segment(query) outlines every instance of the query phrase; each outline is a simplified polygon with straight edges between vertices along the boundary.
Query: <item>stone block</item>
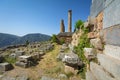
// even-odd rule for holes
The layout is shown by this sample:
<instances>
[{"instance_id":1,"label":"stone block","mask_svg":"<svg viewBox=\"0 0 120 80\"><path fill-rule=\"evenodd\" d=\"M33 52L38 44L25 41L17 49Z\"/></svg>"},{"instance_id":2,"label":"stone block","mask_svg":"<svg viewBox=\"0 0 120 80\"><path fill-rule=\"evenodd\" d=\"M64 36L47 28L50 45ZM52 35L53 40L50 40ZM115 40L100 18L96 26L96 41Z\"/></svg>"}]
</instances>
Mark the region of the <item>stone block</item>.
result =
<instances>
[{"instance_id":1,"label":"stone block","mask_svg":"<svg viewBox=\"0 0 120 80\"><path fill-rule=\"evenodd\" d=\"M92 73L91 71L87 71L86 74L86 80L96 80L96 79Z\"/></svg>"},{"instance_id":2,"label":"stone block","mask_svg":"<svg viewBox=\"0 0 120 80\"><path fill-rule=\"evenodd\" d=\"M14 53L13 53L8 56L11 58L17 58L17 55Z\"/></svg>"},{"instance_id":3,"label":"stone block","mask_svg":"<svg viewBox=\"0 0 120 80\"><path fill-rule=\"evenodd\" d=\"M3 62L3 58L4 59L1 55L0 57L0 63Z\"/></svg>"},{"instance_id":4,"label":"stone block","mask_svg":"<svg viewBox=\"0 0 120 80\"><path fill-rule=\"evenodd\" d=\"M7 71L13 69L13 67L10 63L4 62L6 63L0 63L0 71Z\"/></svg>"},{"instance_id":5,"label":"stone block","mask_svg":"<svg viewBox=\"0 0 120 80\"><path fill-rule=\"evenodd\" d=\"M85 29L86 28L89 26L89 22L85 22L84 25Z\"/></svg>"},{"instance_id":6,"label":"stone block","mask_svg":"<svg viewBox=\"0 0 120 80\"><path fill-rule=\"evenodd\" d=\"M65 80L69 78L64 74L59 74L58 78L59 76L59 78L64 80L65 78Z\"/></svg>"},{"instance_id":7,"label":"stone block","mask_svg":"<svg viewBox=\"0 0 120 80\"><path fill-rule=\"evenodd\" d=\"M22 76L17 77L17 79L15 80L29 80L29 77L24 75Z\"/></svg>"},{"instance_id":8,"label":"stone block","mask_svg":"<svg viewBox=\"0 0 120 80\"><path fill-rule=\"evenodd\" d=\"M73 53L66 53L63 59L61 60L66 63L68 64L75 65L77 65L79 62L79 58L77 54Z\"/></svg>"},{"instance_id":9,"label":"stone block","mask_svg":"<svg viewBox=\"0 0 120 80\"><path fill-rule=\"evenodd\" d=\"M29 67L28 64L29 63L19 62L19 61L15 63L15 65L21 67L25 68Z\"/></svg>"},{"instance_id":10,"label":"stone block","mask_svg":"<svg viewBox=\"0 0 120 80\"><path fill-rule=\"evenodd\" d=\"M105 54L113 57L119 60L120 60L120 46L108 45L104 45L104 49L105 47L104 52Z\"/></svg>"},{"instance_id":11,"label":"stone block","mask_svg":"<svg viewBox=\"0 0 120 80\"><path fill-rule=\"evenodd\" d=\"M98 54L97 57L98 57L98 61L99 61L101 66L103 66L105 70L107 70L110 74L111 72L112 77L113 76L118 80L120 80L120 60L118 60L114 58L107 55L102 54Z\"/></svg>"},{"instance_id":12,"label":"stone block","mask_svg":"<svg viewBox=\"0 0 120 80\"><path fill-rule=\"evenodd\" d=\"M70 66L66 65L65 66L65 70L64 68L65 73L70 73L77 74L78 70L77 70L74 68Z\"/></svg>"},{"instance_id":13,"label":"stone block","mask_svg":"<svg viewBox=\"0 0 120 80\"><path fill-rule=\"evenodd\" d=\"M115 45L116 46L120 46L120 25L114 25L116 26L112 26L108 28L104 29L100 32L100 35L103 40L105 44Z\"/></svg>"},{"instance_id":14,"label":"stone block","mask_svg":"<svg viewBox=\"0 0 120 80\"><path fill-rule=\"evenodd\" d=\"M30 56L23 55L25 56L20 56L19 55L18 60L22 62L26 62L26 63L32 59L32 58L31 54Z\"/></svg>"},{"instance_id":15,"label":"stone block","mask_svg":"<svg viewBox=\"0 0 120 80\"><path fill-rule=\"evenodd\" d=\"M64 59L65 53L59 53L57 57L57 60L61 60L62 62L63 57Z\"/></svg>"},{"instance_id":16,"label":"stone block","mask_svg":"<svg viewBox=\"0 0 120 80\"><path fill-rule=\"evenodd\" d=\"M39 53L41 57L42 56L45 55L45 52L44 51Z\"/></svg>"},{"instance_id":17,"label":"stone block","mask_svg":"<svg viewBox=\"0 0 120 80\"><path fill-rule=\"evenodd\" d=\"M94 54L96 53L95 49L91 48L84 48L84 54L87 59L90 60L94 58L95 58L96 55Z\"/></svg>"},{"instance_id":18,"label":"stone block","mask_svg":"<svg viewBox=\"0 0 120 80\"><path fill-rule=\"evenodd\" d=\"M24 55L26 53L23 51L16 51L15 53L17 57L20 56Z\"/></svg>"},{"instance_id":19,"label":"stone block","mask_svg":"<svg viewBox=\"0 0 120 80\"><path fill-rule=\"evenodd\" d=\"M40 80L61 80L59 79L58 79L46 76L42 76Z\"/></svg>"},{"instance_id":20,"label":"stone block","mask_svg":"<svg viewBox=\"0 0 120 80\"><path fill-rule=\"evenodd\" d=\"M97 37L97 33L93 32L89 32L91 33L88 33L88 38L93 39Z\"/></svg>"},{"instance_id":21,"label":"stone block","mask_svg":"<svg viewBox=\"0 0 120 80\"><path fill-rule=\"evenodd\" d=\"M63 44L61 48L61 49L65 49L69 48L67 44Z\"/></svg>"},{"instance_id":22,"label":"stone block","mask_svg":"<svg viewBox=\"0 0 120 80\"><path fill-rule=\"evenodd\" d=\"M64 49L60 49L60 52L64 52L65 50Z\"/></svg>"},{"instance_id":23,"label":"stone block","mask_svg":"<svg viewBox=\"0 0 120 80\"><path fill-rule=\"evenodd\" d=\"M94 39L91 39L90 42L96 49L102 50L103 48L103 46L101 40L98 38Z\"/></svg>"},{"instance_id":24,"label":"stone block","mask_svg":"<svg viewBox=\"0 0 120 80\"><path fill-rule=\"evenodd\" d=\"M117 80L111 76L108 72L103 69L103 67L100 67L102 66L95 64L97 63L90 62L90 69L93 74L97 80Z\"/></svg>"}]
</instances>

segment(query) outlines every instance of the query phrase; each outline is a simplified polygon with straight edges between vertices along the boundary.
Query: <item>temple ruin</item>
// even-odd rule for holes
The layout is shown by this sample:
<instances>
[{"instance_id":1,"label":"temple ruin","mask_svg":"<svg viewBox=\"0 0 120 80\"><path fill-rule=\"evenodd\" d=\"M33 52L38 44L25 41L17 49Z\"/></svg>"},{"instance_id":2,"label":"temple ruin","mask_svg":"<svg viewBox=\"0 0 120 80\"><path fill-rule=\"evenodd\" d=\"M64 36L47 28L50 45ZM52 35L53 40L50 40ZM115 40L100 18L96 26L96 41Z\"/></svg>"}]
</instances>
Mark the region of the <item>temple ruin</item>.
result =
<instances>
[{"instance_id":1,"label":"temple ruin","mask_svg":"<svg viewBox=\"0 0 120 80\"><path fill-rule=\"evenodd\" d=\"M70 43L72 40L72 33L73 35L72 28L72 10L69 10L68 13L68 32L65 32L64 20L62 19L60 23L60 32L57 36L59 40L65 41L65 43Z\"/></svg>"}]
</instances>

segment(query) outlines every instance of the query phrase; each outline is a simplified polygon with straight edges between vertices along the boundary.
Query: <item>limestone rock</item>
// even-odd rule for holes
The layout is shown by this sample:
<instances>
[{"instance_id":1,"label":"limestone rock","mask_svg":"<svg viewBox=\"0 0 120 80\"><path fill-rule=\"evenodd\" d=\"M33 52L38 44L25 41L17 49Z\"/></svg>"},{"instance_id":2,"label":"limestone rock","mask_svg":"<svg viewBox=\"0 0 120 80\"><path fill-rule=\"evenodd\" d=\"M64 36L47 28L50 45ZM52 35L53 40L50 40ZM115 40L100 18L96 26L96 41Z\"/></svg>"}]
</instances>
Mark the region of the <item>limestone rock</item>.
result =
<instances>
[{"instance_id":1,"label":"limestone rock","mask_svg":"<svg viewBox=\"0 0 120 80\"><path fill-rule=\"evenodd\" d=\"M65 53L59 53L57 57L57 60L61 60L62 61L65 55Z\"/></svg>"},{"instance_id":2,"label":"limestone rock","mask_svg":"<svg viewBox=\"0 0 120 80\"><path fill-rule=\"evenodd\" d=\"M98 38L94 39L91 39L90 42L96 49L98 49L102 50L103 48L101 40Z\"/></svg>"},{"instance_id":3,"label":"limestone rock","mask_svg":"<svg viewBox=\"0 0 120 80\"><path fill-rule=\"evenodd\" d=\"M45 76L42 76L41 80L59 80L61 79L57 79Z\"/></svg>"},{"instance_id":4,"label":"limestone rock","mask_svg":"<svg viewBox=\"0 0 120 80\"><path fill-rule=\"evenodd\" d=\"M15 80L29 80L29 77L24 75L25 76L21 76L17 77L17 79Z\"/></svg>"},{"instance_id":5,"label":"limestone rock","mask_svg":"<svg viewBox=\"0 0 120 80\"><path fill-rule=\"evenodd\" d=\"M0 63L0 71L7 71L13 69L13 67L10 63L4 62L6 63Z\"/></svg>"},{"instance_id":6,"label":"limestone rock","mask_svg":"<svg viewBox=\"0 0 120 80\"><path fill-rule=\"evenodd\" d=\"M88 38L92 39L97 37L97 33L93 32L89 32L91 33L88 33Z\"/></svg>"},{"instance_id":7,"label":"limestone rock","mask_svg":"<svg viewBox=\"0 0 120 80\"><path fill-rule=\"evenodd\" d=\"M100 32L100 35L103 40L105 44L115 45L116 46L120 46L120 34L119 36L120 32L120 24L118 25L112 26L108 28L104 29Z\"/></svg>"},{"instance_id":8,"label":"limestone rock","mask_svg":"<svg viewBox=\"0 0 120 80\"><path fill-rule=\"evenodd\" d=\"M84 52L85 56L88 60L90 60L94 58L95 58L95 49L91 48L84 48Z\"/></svg>"},{"instance_id":9,"label":"limestone rock","mask_svg":"<svg viewBox=\"0 0 120 80\"><path fill-rule=\"evenodd\" d=\"M78 71L79 70L71 66L67 65L66 64L64 69L65 73L69 74L70 73L75 74L76 75Z\"/></svg>"},{"instance_id":10,"label":"limestone rock","mask_svg":"<svg viewBox=\"0 0 120 80\"><path fill-rule=\"evenodd\" d=\"M79 59L78 55L72 52L73 53L66 53L63 59L61 60L65 63L67 63L65 64L76 68L76 67L80 66L78 67L82 67L83 66L83 62Z\"/></svg>"},{"instance_id":11,"label":"limestone rock","mask_svg":"<svg viewBox=\"0 0 120 80\"><path fill-rule=\"evenodd\" d=\"M24 76L13 77L9 76L3 76L0 80L29 80L29 78L28 77L24 75Z\"/></svg>"},{"instance_id":12,"label":"limestone rock","mask_svg":"<svg viewBox=\"0 0 120 80\"><path fill-rule=\"evenodd\" d=\"M104 48L104 54L111 56L114 58L118 59L119 61L120 59L120 46L108 45L104 45L105 50Z\"/></svg>"},{"instance_id":13,"label":"limestone rock","mask_svg":"<svg viewBox=\"0 0 120 80\"><path fill-rule=\"evenodd\" d=\"M110 71L108 72L112 74L112 76L113 76L117 79L115 80L119 80L120 78L120 60L116 59L115 58L108 55L100 54L97 55L97 56L101 66L103 66L105 70Z\"/></svg>"},{"instance_id":14,"label":"limestone rock","mask_svg":"<svg viewBox=\"0 0 120 80\"><path fill-rule=\"evenodd\" d=\"M3 60L3 58L0 54L0 64Z\"/></svg>"},{"instance_id":15,"label":"limestone rock","mask_svg":"<svg viewBox=\"0 0 120 80\"><path fill-rule=\"evenodd\" d=\"M16 58L25 54L25 52L23 51L17 51L14 53L12 53L8 56L12 58Z\"/></svg>"},{"instance_id":16,"label":"limestone rock","mask_svg":"<svg viewBox=\"0 0 120 80\"><path fill-rule=\"evenodd\" d=\"M95 76L97 80L117 80L114 78L105 70L104 69L102 66L95 64L97 63L90 62L90 69L94 76Z\"/></svg>"},{"instance_id":17,"label":"limestone rock","mask_svg":"<svg viewBox=\"0 0 120 80\"><path fill-rule=\"evenodd\" d=\"M27 62L31 60L32 58L31 54L30 56L25 55L23 56L19 56L18 60L22 62Z\"/></svg>"},{"instance_id":18,"label":"limestone rock","mask_svg":"<svg viewBox=\"0 0 120 80\"><path fill-rule=\"evenodd\" d=\"M68 49L68 45L67 44L63 44L61 48L64 49Z\"/></svg>"},{"instance_id":19,"label":"limestone rock","mask_svg":"<svg viewBox=\"0 0 120 80\"><path fill-rule=\"evenodd\" d=\"M18 62L15 63L15 65L23 68L27 68L28 67L28 63L26 63L18 61Z\"/></svg>"},{"instance_id":20,"label":"limestone rock","mask_svg":"<svg viewBox=\"0 0 120 80\"><path fill-rule=\"evenodd\" d=\"M89 26L89 22L85 22L84 25L85 29L86 28Z\"/></svg>"},{"instance_id":21,"label":"limestone rock","mask_svg":"<svg viewBox=\"0 0 120 80\"><path fill-rule=\"evenodd\" d=\"M17 58L17 57L15 53L13 53L8 56L11 58Z\"/></svg>"},{"instance_id":22,"label":"limestone rock","mask_svg":"<svg viewBox=\"0 0 120 80\"><path fill-rule=\"evenodd\" d=\"M96 79L92 73L91 71L87 71L86 74L86 80L96 80Z\"/></svg>"},{"instance_id":23,"label":"limestone rock","mask_svg":"<svg viewBox=\"0 0 120 80\"><path fill-rule=\"evenodd\" d=\"M64 74L59 74L58 78L59 77L61 79L67 79L68 77Z\"/></svg>"}]
</instances>

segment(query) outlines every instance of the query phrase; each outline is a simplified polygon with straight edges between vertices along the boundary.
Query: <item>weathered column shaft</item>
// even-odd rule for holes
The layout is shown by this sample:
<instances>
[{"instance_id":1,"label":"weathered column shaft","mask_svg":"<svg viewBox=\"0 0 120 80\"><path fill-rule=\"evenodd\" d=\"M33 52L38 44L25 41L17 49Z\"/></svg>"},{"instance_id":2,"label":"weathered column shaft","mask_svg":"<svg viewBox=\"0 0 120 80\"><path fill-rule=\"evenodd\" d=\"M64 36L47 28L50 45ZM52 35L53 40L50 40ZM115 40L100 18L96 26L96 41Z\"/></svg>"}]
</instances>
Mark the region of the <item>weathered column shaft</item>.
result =
<instances>
[{"instance_id":1,"label":"weathered column shaft","mask_svg":"<svg viewBox=\"0 0 120 80\"><path fill-rule=\"evenodd\" d=\"M68 13L68 32L72 32L72 26L71 28L72 24L72 10L69 10Z\"/></svg>"},{"instance_id":2,"label":"weathered column shaft","mask_svg":"<svg viewBox=\"0 0 120 80\"><path fill-rule=\"evenodd\" d=\"M60 32L65 32L64 20L61 20L60 25Z\"/></svg>"}]
</instances>

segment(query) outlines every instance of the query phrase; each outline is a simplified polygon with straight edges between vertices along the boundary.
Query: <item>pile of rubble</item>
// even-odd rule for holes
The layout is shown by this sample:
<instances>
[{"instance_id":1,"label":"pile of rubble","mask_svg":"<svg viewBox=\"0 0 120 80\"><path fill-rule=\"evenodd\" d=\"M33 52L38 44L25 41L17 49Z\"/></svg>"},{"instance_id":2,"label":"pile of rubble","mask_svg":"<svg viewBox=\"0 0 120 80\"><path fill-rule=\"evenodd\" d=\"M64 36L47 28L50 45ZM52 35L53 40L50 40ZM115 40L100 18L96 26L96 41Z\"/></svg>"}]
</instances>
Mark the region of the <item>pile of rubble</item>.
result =
<instances>
[{"instance_id":1,"label":"pile of rubble","mask_svg":"<svg viewBox=\"0 0 120 80\"><path fill-rule=\"evenodd\" d=\"M80 68L83 67L84 64L83 63L80 59L76 53L73 53L75 52L71 50L73 50L71 45L69 45L63 44L60 50L60 52L57 57L57 60L59 60L63 62L64 64L65 62L65 69L67 66L67 68L70 67L68 68L73 70L72 72L74 73L74 69L75 70ZM66 48L67 50L69 47L70 51L67 53L64 52ZM66 71L66 68L65 71L65 72L69 72L71 70Z\"/></svg>"},{"instance_id":2,"label":"pile of rubble","mask_svg":"<svg viewBox=\"0 0 120 80\"><path fill-rule=\"evenodd\" d=\"M13 68L12 64L8 63L9 62L4 62L4 59L6 56L11 59L15 59L16 60L15 65L18 66L25 68L26 68L37 65L39 60L43 58L41 57L48 51L52 50L54 47L55 46L51 43L46 43L42 45L36 45L36 46L38 50L38 51L30 53L31 54L27 54L25 50L24 52L25 48L24 50L18 50L18 48L12 49L12 53L5 55L0 55L0 71L3 71L1 72L6 71L13 69ZM32 47L33 49L33 46Z\"/></svg>"}]
</instances>

